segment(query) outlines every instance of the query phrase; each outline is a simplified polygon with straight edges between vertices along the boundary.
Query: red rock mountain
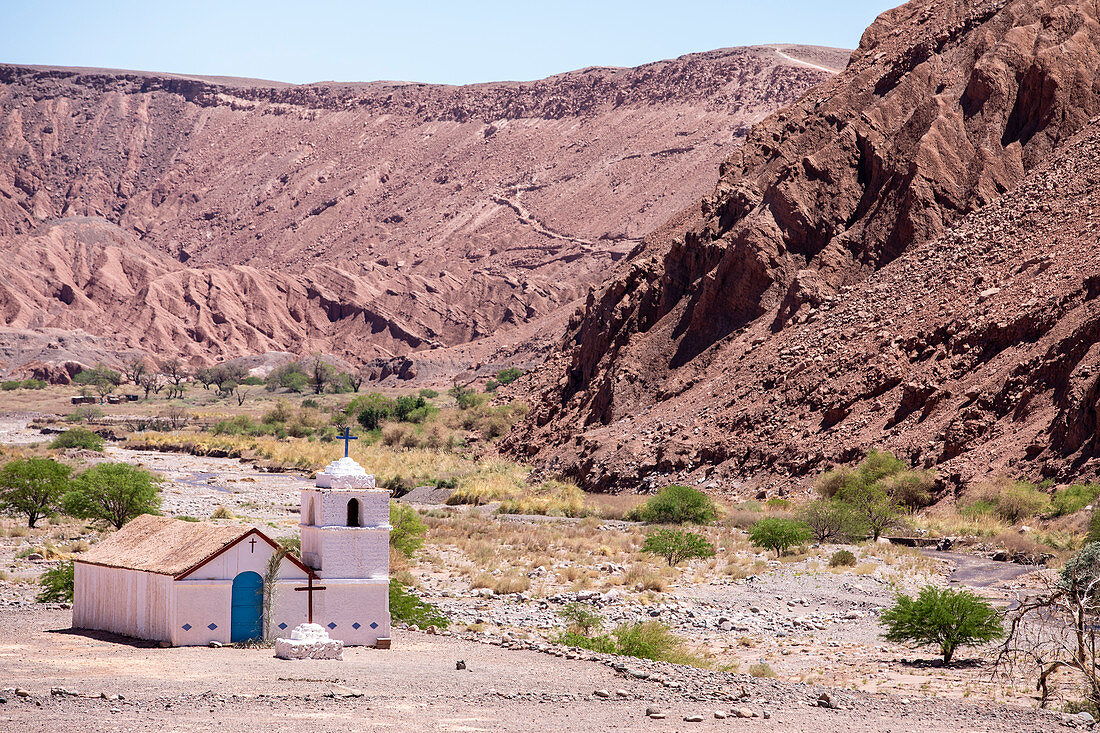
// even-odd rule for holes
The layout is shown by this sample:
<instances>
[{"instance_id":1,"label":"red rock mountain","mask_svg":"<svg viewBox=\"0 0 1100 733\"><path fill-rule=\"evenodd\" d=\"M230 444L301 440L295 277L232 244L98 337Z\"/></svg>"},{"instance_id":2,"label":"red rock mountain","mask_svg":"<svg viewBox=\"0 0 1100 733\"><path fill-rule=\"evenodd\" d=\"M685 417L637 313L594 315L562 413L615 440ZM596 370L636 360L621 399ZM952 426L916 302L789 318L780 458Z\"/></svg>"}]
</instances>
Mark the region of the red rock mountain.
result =
<instances>
[{"instance_id":1,"label":"red rock mountain","mask_svg":"<svg viewBox=\"0 0 1100 733\"><path fill-rule=\"evenodd\" d=\"M998 469L1063 480L1100 475L1097 463L1100 262L1097 253L1100 128L1093 120L1100 110L1100 28L1094 3L1050 0L916 0L880 16L866 32L846 71L755 127L723 168L716 190L690 215L656 232L611 282L592 295L569 323L564 353L536 375L542 389L526 422L510 437L509 450L598 488L636 487L679 480L733 493L795 483L799 477L860 458L870 447L889 448L956 487Z\"/></svg>"},{"instance_id":2,"label":"red rock mountain","mask_svg":"<svg viewBox=\"0 0 1100 733\"><path fill-rule=\"evenodd\" d=\"M325 351L354 361L445 347L513 331L523 334L602 280L651 230L713 189L714 171L754 123L832 75L848 52L786 46L720 50L628 69L591 68L538 81L455 87L400 83L286 85L272 82L102 70L0 65L0 355L9 370L23 361L72 355L59 337L107 353L133 350L185 356L195 363L267 351Z\"/></svg>"}]
</instances>

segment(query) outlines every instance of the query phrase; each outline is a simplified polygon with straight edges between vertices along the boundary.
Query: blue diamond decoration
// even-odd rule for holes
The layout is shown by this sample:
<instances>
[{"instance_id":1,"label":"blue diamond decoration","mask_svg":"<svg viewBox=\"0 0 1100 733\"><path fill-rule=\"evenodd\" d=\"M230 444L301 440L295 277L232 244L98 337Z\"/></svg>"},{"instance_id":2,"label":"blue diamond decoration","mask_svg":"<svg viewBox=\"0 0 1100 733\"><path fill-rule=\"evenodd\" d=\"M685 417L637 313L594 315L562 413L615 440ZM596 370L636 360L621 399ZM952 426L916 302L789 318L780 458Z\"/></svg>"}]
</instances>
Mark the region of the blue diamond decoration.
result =
<instances>
[{"instance_id":1,"label":"blue diamond decoration","mask_svg":"<svg viewBox=\"0 0 1100 733\"><path fill-rule=\"evenodd\" d=\"M217 629L217 625L214 623L210 623L207 627L208 629L213 630Z\"/></svg>"},{"instance_id":2,"label":"blue diamond decoration","mask_svg":"<svg viewBox=\"0 0 1100 733\"><path fill-rule=\"evenodd\" d=\"M357 622L356 622L352 624L352 628L357 630L362 626Z\"/></svg>"},{"instance_id":3,"label":"blue diamond decoration","mask_svg":"<svg viewBox=\"0 0 1100 733\"><path fill-rule=\"evenodd\" d=\"M287 628L287 624L284 622L277 625L280 630L284 630Z\"/></svg>"},{"instance_id":4,"label":"blue diamond decoration","mask_svg":"<svg viewBox=\"0 0 1100 733\"><path fill-rule=\"evenodd\" d=\"M192 627L189 623L185 623L181 628L185 631L189 631Z\"/></svg>"},{"instance_id":5,"label":"blue diamond decoration","mask_svg":"<svg viewBox=\"0 0 1100 733\"><path fill-rule=\"evenodd\" d=\"M333 622L329 622L331 623L327 624L328 628L333 629L335 629L337 625L337 624Z\"/></svg>"},{"instance_id":6,"label":"blue diamond decoration","mask_svg":"<svg viewBox=\"0 0 1100 733\"><path fill-rule=\"evenodd\" d=\"M379 627L378 626L377 622L371 622L370 627L372 629L376 629Z\"/></svg>"}]
</instances>

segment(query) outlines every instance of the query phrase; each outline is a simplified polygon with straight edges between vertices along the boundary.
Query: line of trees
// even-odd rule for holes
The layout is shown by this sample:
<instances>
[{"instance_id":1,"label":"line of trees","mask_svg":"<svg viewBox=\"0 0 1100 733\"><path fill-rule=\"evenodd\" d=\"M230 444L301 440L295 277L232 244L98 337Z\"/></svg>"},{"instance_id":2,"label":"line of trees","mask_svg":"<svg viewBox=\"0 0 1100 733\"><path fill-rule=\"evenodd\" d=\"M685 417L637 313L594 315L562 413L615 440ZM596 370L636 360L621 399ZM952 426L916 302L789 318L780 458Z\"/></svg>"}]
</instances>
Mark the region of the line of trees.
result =
<instances>
[{"instance_id":1,"label":"line of trees","mask_svg":"<svg viewBox=\"0 0 1100 733\"><path fill-rule=\"evenodd\" d=\"M73 467L50 458L31 457L11 460L0 469L0 511L8 515L26 517L29 527L33 528L40 519L61 513L87 520L98 521L118 529L131 519L143 513L156 513L160 503L160 479L145 469L126 463L98 463L73 476Z\"/></svg>"}]
</instances>

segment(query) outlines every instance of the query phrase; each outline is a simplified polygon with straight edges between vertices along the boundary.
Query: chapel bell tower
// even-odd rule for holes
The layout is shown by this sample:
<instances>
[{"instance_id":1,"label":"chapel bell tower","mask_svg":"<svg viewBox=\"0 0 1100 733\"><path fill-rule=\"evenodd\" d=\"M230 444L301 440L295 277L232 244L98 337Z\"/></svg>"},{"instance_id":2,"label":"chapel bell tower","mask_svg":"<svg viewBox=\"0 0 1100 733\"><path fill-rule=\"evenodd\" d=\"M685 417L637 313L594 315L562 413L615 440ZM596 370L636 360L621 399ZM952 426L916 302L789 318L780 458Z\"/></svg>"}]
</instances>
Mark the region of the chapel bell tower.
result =
<instances>
[{"instance_id":1,"label":"chapel bell tower","mask_svg":"<svg viewBox=\"0 0 1100 733\"><path fill-rule=\"evenodd\" d=\"M316 487L301 490L301 556L304 563L320 573L325 580L389 578L389 493L375 488L375 476L366 473L363 467L346 455L331 463L316 478Z\"/></svg>"}]
</instances>

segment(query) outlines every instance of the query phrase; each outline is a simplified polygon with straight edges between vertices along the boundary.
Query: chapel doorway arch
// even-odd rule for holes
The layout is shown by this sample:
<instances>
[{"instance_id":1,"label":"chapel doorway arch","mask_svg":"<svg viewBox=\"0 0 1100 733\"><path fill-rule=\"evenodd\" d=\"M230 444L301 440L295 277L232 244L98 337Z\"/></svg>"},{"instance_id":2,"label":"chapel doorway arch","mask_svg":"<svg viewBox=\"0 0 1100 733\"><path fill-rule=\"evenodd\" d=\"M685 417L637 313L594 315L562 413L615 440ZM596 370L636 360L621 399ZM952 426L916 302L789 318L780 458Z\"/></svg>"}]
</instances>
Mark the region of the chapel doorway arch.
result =
<instances>
[{"instance_id":1,"label":"chapel doorway arch","mask_svg":"<svg viewBox=\"0 0 1100 733\"><path fill-rule=\"evenodd\" d=\"M234 579L232 585L231 624L231 642L235 642L262 639L263 633L262 615L263 611L263 582L261 576L252 570L238 574Z\"/></svg>"}]
</instances>

